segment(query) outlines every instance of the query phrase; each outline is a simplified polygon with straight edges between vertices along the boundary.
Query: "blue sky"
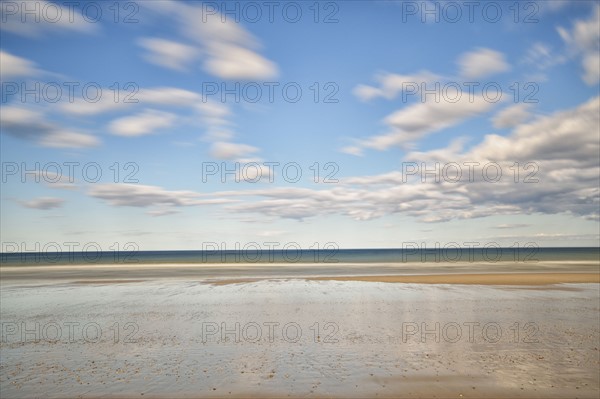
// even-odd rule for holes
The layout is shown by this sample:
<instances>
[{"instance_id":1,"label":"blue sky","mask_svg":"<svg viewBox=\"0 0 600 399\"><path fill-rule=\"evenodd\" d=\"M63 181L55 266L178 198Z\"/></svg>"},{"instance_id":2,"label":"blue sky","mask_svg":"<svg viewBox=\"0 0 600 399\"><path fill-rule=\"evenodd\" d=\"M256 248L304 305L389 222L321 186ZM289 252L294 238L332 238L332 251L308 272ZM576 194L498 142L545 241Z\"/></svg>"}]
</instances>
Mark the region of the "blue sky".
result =
<instances>
[{"instance_id":1,"label":"blue sky","mask_svg":"<svg viewBox=\"0 0 600 399\"><path fill-rule=\"evenodd\" d=\"M264 2L120 2L83 2L74 7L62 2L2 2L0 57L2 78L1 147L2 164L1 227L3 251L24 244L26 249L57 243L66 251L68 243L97 243L103 251L132 242L140 249L200 249L209 242L225 243L228 248L253 242L297 243L303 247L333 243L341 247L400 247L409 241L427 245L474 242L504 245L595 246L599 244L599 101L600 60L599 4L593 1L509 2L273 2L272 16ZM237 170L239 182L234 173L221 176L222 169Z\"/></svg>"}]
</instances>

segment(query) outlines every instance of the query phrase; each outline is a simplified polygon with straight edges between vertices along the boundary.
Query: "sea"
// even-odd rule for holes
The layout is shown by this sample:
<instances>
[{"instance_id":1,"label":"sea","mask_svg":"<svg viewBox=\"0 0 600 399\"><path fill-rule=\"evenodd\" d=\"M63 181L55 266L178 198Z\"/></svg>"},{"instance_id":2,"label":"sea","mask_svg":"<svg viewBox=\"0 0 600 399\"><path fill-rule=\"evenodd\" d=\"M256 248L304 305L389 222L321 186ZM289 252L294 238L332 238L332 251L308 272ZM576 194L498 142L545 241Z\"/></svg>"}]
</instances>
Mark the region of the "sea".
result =
<instances>
[{"instance_id":1,"label":"sea","mask_svg":"<svg viewBox=\"0 0 600 399\"><path fill-rule=\"evenodd\" d=\"M334 247L317 249L303 249L295 247L266 249L267 248L251 248L236 250L200 250L110 251L34 252L0 252L0 267L59 265L138 265L208 264L212 265L247 264L422 264L467 264L471 263L484 264L504 263L533 264L540 262L580 262L600 264L600 247L543 247L531 246L509 247L490 246L483 247L424 248L339 249Z\"/></svg>"}]
</instances>

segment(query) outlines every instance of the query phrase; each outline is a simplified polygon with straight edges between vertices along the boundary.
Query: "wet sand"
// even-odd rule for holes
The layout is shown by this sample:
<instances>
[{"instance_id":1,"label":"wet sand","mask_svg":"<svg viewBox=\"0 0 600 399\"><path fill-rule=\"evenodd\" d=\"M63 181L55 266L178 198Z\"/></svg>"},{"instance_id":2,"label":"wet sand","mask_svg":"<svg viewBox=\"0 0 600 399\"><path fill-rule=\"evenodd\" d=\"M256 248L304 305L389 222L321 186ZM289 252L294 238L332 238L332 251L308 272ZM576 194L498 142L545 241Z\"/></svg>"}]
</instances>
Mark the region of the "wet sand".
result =
<instances>
[{"instance_id":1,"label":"wet sand","mask_svg":"<svg viewBox=\"0 0 600 399\"><path fill-rule=\"evenodd\" d=\"M220 285L201 280L151 280L105 279L94 281L46 280L24 284L18 280L3 281L0 299L2 330L0 365L0 385L3 398L118 398L306 397L311 398L560 398L565 397L596 398L599 392L600 286L596 283L533 285L486 285L391 283L372 281L352 281L354 277L345 280L265 279Z\"/></svg>"}]
</instances>

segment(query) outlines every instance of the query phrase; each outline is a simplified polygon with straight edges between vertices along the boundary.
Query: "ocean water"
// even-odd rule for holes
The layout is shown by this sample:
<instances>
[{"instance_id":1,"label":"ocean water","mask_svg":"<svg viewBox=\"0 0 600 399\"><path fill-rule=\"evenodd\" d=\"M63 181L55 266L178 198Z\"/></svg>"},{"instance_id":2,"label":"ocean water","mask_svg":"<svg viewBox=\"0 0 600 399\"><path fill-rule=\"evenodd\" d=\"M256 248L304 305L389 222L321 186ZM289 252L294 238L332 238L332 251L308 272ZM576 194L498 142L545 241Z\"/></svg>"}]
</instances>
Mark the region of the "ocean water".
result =
<instances>
[{"instance_id":1,"label":"ocean water","mask_svg":"<svg viewBox=\"0 0 600 399\"><path fill-rule=\"evenodd\" d=\"M526 246L518 248L503 247L471 248L438 248L372 249L342 249L334 248L317 250L292 248L282 249L213 250L127 251L47 252L8 252L0 253L0 266L69 265L95 265L176 264L295 264L382 264L423 263L427 264L504 263L571 262L600 263L600 247L544 247Z\"/></svg>"}]
</instances>

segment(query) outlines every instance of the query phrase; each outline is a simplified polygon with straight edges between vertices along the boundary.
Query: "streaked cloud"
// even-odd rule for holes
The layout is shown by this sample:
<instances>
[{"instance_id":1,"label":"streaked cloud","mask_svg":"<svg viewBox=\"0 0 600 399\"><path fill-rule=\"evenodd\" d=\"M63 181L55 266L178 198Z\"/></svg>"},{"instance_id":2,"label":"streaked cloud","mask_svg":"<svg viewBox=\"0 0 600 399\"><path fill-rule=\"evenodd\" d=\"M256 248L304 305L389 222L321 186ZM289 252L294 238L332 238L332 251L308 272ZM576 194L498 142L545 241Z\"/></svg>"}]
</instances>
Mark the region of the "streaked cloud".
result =
<instances>
[{"instance_id":1,"label":"streaked cloud","mask_svg":"<svg viewBox=\"0 0 600 399\"><path fill-rule=\"evenodd\" d=\"M173 125L176 120L176 115L171 113L164 112L151 109L147 109L142 112L134 115L121 118L115 120L110 123L109 128L112 134L127 137L136 137L151 134L158 130L163 130Z\"/></svg>"},{"instance_id":2,"label":"streaked cloud","mask_svg":"<svg viewBox=\"0 0 600 399\"><path fill-rule=\"evenodd\" d=\"M5 81L10 78L16 77L31 76L36 74L39 72L34 63L24 58L16 56L5 51L0 50L0 78Z\"/></svg>"},{"instance_id":3,"label":"streaked cloud","mask_svg":"<svg viewBox=\"0 0 600 399\"><path fill-rule=\"evenodd\" d=\"M90 186L88 193L91 197L98 198L104 200L109 204L115 206L147 207L154 206L159 206L164 208L166 206L173 206L177 207L186 206L208 205L221 204L233 202L233 200L223 199L205 199L198 193L191 191L180 190L176 191L167 190L159 186L155 186L136 184L117 184L110 183L106 184L95 184Z\"/></svg>"},{"instance_id":4,"label":"streaked cloud","mask_svg":"<svg viewBox=\"0 0 600 399\"><path fill-rule=\"evenodd\" d=\"M479 79L500 73L508 71L510 66L501 52L485 48L482 48L466 53L459 57L458 62L460 73L465 79Z\"/></svg>"},{"instance_id":5,"label":"streaked cloud","mask_svg":"<svg viewBox=\"0 0 600 399\"><path fill-rule=\"evenodd\" d=\"M236 160L250 156L258 151L258 148L246 144L242 144L227 142L215 142L211 147L210 151L212 156L217 159L230 160Z\"/></svg>"},{"instance_id":6,"label":"streaked cloud","mask_svg":"<svg viewBox=\"0 0 600 399\"><path fill-rule=\"evenodd\" d=\"M89 34L99 30L99 23L92 18L88 21L85 20L81 11L73 6L79 4L74 2L70 6L64 7L68 4L63 4L46 0L37 0L34 2L16 2L3 1L0 10L2 11L0 29L9 32L28 37L41 38L43 34L54 33L64 33L68 32L83 33Z\"/></svg>"},{"instance_id":7,"label":"streaked cloud","mask_svg":"<svg viewBox=\"0 0 600 399\"><path fill-rule=\"evenodd\" d=\"M565 43L568 45L571 52L581 56L582 67L584 72L581 78L589 85L599 84L600 79L600 6L596 5L591 17L586 20L576 20L571 30L561 27L557 28L558 32Z\"/></svg>"},{"instance_id":8,"label":"streaked cloud","mask_svg":"<svg viewBox=\"0 0 600 399\"><path fill-rule=\"evenodd\" d=\"M2 108L2 118L0 122L0 126L3 134L7 134L20 139L30 140L44 147L65 148L79 148L94 147L100 145L100 140L95 136L85 133L70 130L48 119L47 115L40 111L31 107L21 106L7 106Z\"/></svg>"},{"instance_id":9,"label":"streaked cloud","mask_svg":"<svg viewBox=\"0 0 600 399\"><path fill-rule=\"evenodd\" d=\"M250 80L254 79L263 80L277 77L279 73L276 63L268 59L259 53L260 43L255 37L240 25L221 17L220 13L210 14L203 11L203 7L181 2L147 2L142 4L149 9L170 17L170 21L188 41L198 46L198 52L191 51L191 43L185 44L169 40L166 48L156 50L152 48L149 56L153 58L158 53L175 53L177 61L169 65L162 65L173 69L177 69L182 66L183 61L187 62L194 58L196 54L201 54L200 58L205 71L218 78L229 80ZM158 42L150 42L150 47L154 47ZM157 63L155 59L151 61Z\"/></svg>"},{"instance_id":10,"label":"streaked cloud","mask_svg":"<svg viewBox=\"0 0 600 399\"><path fill-rule=\"evenodd\" d=\"M164 39L156 38L143 38L138 41L139 45L148 51L144 56L146 60L154 64L177 71L186 71L194 59L198 57L199 53L198 49L192 46Z\"/></svg>"},{"instance_id":11,"label":"streaked cloud","mask_svg":"<svg viewBox=\"0 0 600 399\"><path fill-rule=\"evenodd\" d=\"M531 104L523 103L518 103L505 108L500 111L492 118L493 126L496 128L511 128L517 126L522 123L526 121L531 115L530 110L532 108Z\"/></svg>"},{"instance_id":12,"label":"streaked cloud","mask_svg":"<svg viewBox=\"0 0 600 399\"><path fill-rule=\"evenodd\" d=\"M20 204L26 208L42 210L50 210L58 208L62 206L65 201L63 199L51 197L41 197L28 201L19 201Z\"/></svg>"},{"instance_id":13,"label":"streaked cloud","mask_svg":"<svg viewBox=\"0 0 600 399\"><path fill-rule=\"evenodd\" d=\"M378 97L382 97L390 100L396 98L397 95L406 89L411 89L420 92L421 85L424 84L430 87L429 85L442 79L442 77L427 71L423 71L413 75L403 75L388 73L378 74L374 79L379 83L379 87L364 85L359 85L354 88L353 94L363 101L368 101Z\"/></svg>"}]
</instances>

